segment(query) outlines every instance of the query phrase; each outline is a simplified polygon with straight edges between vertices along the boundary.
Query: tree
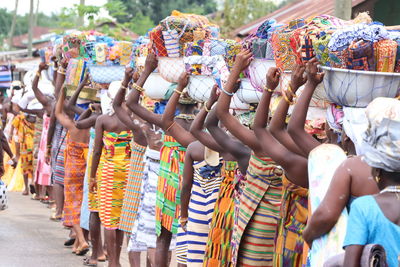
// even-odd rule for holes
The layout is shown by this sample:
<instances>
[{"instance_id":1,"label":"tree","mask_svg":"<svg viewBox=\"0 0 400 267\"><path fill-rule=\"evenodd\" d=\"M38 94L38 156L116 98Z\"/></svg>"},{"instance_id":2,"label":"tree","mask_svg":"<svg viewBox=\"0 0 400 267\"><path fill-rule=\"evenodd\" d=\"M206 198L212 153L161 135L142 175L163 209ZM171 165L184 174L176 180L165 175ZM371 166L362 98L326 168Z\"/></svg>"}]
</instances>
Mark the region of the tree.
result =
<instances>
[{"instance_id":1,"label":"tree","mask_svg":"<svg viewBox=\"0 0 400 267\"><path fill-rule=\"evenodd\" d=\"M131 20L130 22L126 23L126 26L131 30L137 34L142 35L146 34L148 31L149 30L155 26L153 22L150 18L150 17L144 15L140 12L139 12L135 14L135 15Z\"/></svg>"},{"instance_id":2,"label":"tree","mask_svg":"<svg viewBox=\"0 0 400 267\"><path fill-rule=\"evenodd\" d=\"M15 29L16 24L17 16L18 0L15 0L15 5L14 12L12 20L12 23L10 29L9 36L8 45L11 50L13 43L13 41L12 40L14 35Z\"/></svg>"}]
</instances>

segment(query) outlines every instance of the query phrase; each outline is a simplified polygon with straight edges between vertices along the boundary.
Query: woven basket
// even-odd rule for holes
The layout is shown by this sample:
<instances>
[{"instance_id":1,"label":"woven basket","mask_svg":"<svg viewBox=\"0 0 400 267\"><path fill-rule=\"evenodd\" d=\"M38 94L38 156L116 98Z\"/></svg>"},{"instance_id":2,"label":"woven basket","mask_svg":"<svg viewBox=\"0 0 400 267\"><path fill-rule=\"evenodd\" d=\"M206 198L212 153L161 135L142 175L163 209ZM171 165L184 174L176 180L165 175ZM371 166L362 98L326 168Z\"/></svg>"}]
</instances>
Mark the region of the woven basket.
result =
<instances>
[{"instance_id":1,"label":"woven basket","mask_svg":"<svg viewBox=\"0 0 400 267\"><path fill-rule=\"evenodd\" d=\"M169 87L170 87L171 83L163 79L159 73L153 71L147 79L143 87L144 87L146 95L150 98L156 100L165 99L165 97Z\"/></svg>"},{"instance_id":2,"label":"woven basket","mask_svg":"<svg viewBox=\"0 0 400 267\"><path fill-rule=\"evenodd\" d=\"M167 81L173 83L177 83L181 74L185 72L185 65L182 57L175 58L165 57L159 57L158 60L158 69L161 76Z\"/></svg>"},{"instance_id":3,"label":"woven basket","mask_svg":"<svg viewBox=\"0 0 400 267\"><path fill-rule=\"evenodd\" d=\"M204 102L208 100L210 96L211 91L216 82L213 76L203 75L191 75L189 78L189 82L187 87L189 96L198 102Z\"/></svg>"},{"instance_id":4,"label":"woven basket","mask_svg":"<svg viewBox=\"0 0 400 267\"><path fill-rule=\"evenodd\" d=\"M79 95L79 98L93 101L100 102L100 98L97 96L98 90L88 87L84 87ZM70 85L66 85L66 95L68 96L72 96L76 90L77 88L77 86Z\"/></svg>"},{"instance_id":5,"label":"woven basket","mask_svg":"<svg viewBox=\"0 0 400 267\"><path fill-rule=\"evenodd\" d=\"M242 79L241 80L241 85L239 89L236 94L241 101L245 103L251 104L260 102L263 93L255 89L248 78L244 78Z\"/></svg>"},{"instance_id":6,"label":"woven basket","mask_svg":"<svg viewBox=\"0 0 400 267\"><path fill-rule=\"evenodd\" d=\"M328 99L332 102L342 106L353 107L360 107L358 108L366 107L374 99L378 97L388 97L392 98L397 96L399 94L400 86L400 73L392 73L368 71L348 70L321 66L325 73L324 82L325 91Z\"/></svg>"}]
</instances>

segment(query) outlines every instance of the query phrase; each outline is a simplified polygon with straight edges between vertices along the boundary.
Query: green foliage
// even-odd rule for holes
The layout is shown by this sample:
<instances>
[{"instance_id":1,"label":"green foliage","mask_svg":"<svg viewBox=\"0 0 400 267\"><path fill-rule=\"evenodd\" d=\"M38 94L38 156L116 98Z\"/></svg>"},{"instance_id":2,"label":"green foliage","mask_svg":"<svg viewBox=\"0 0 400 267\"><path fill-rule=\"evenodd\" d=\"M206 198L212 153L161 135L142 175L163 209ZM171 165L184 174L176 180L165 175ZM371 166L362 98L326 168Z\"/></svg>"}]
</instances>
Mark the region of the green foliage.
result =
<instances>
[{"instance_id":1,"label":"green foliage","mask_svg":"<svg viewBox=\"0 0 400 267\"><path fill-rule=\"evenodd\" d=\"M153 22L149 16L146 16L144 15L140 12L139 12L135 14L135 15L131 20L131 21L124 24L132 31L138 34L139 35L143 35L147 33L147 31L155 26Z\"/></svg>"}]
</instances>

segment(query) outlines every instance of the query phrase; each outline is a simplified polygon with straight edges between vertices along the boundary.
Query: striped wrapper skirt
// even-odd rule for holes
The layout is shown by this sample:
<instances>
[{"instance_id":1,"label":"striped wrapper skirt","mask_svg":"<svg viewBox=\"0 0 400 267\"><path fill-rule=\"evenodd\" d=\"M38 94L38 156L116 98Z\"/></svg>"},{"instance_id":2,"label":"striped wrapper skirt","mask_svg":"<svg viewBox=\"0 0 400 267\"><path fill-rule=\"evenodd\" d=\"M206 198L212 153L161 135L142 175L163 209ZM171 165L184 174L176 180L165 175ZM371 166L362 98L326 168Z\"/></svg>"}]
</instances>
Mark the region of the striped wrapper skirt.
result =
<instances>
[{"instance_id":1,"label":"striped wrapper skirt","mask_svg":"<svg viewBox=\"0 0 400 267\"><path fill-rule=\"evenodd\" d=\"M233 199L235 187L234 186L234 179L237 163L232 161L225 161L222 172L223 174L223 178L217 198L208 236L207 244L205 250L205 257L203 266L217 267L222 266L230 266L233 265L231 261L232 257L231 240L234 223L234 199Z\"/></svg>"},{"instance_id":2,"label":"striped wrapper skirt","mask_svg":"<svg viewBox=\"0 0 400 267\"><path fill-rule=\"evenodd\" d=\"M65 153L65 167L64 190L64 225L71 226L76 224L80 225L80 216L81 208L83 197L83 191L84 179L86 168L86 161L88 146L88 144L74 142L69 139L66 146Z\"/></svg>"},{"instance_id":3,"label":"striped wrapper skirt","mask_svg":"<svg viewBox=\"0 0 400 267\"><path fill-rule=\"evenodd\" d=\"M204 161L199 162L194 162L193 166L194 170L194 174L190 200L188 208L188 215L187 232L184 232L181 227L179 229L177 239L176 255L178 263L185 264L188 266L202 266L204 261L205 250L210 230L210 226L221 182L221 169L222 163L214 168L210 166Z\"/></svg>"},{"instance_id":4,"label":"striped wrapper skirt","mask_svg":"<svg viewBox=\"0 0 400 267\"><path fill-rule=\"evenodd\" d=\"M274 241L279 215L282 192L282 177L283 172L270 158L259 158L252 154L249 163L247 173L245 186L241 195L240 201L239 212L235 223L232 241L233 251L233 262L239 266L273 266Z\"/></svg>"},{"instance_id":5,"label":"striped wrapper skirt","mask_svg":"<svg viewBox=\"0 0 400 267\"><path fill-rule=\"evenodd\" d=\"M64 153L66 145L66 141L67 129L63 128L60 124L57 123L56 127L56 131L54 137L53 136L52 158L52 182L63 186L64 184L65 168L64 157Z\"/></svg>"},{"instance_id":6,"label":"striped wrapper skirt","mask_svg":"<svg viewBox=\"0 0 400 267\"><path fill-rule=\"evenodd\" d=\"M133 141L130 163L128 173L126 186L124 194L123 203L120 220L119 229L128 233L131 233L134 223L137 218L138 213L141 202L142 194L142 185L143 173L145 165L144 160L144 156L146 151L146 147L140 145L134 142Z\"/></svg>"},{"instance_id":7,"label":"striped wrapper skirt","mask_svg":"<svg viewBox=\"0 0 400 267\"><path fill-rule=\"evenodd\" d=\"M303 254L304 240L302 236L302 233L306 225L308 214L308 189L299 186L292 183L283 175L283 190L282 203L280 211L280 218L278 222L278 226L275 239L275 243L274 266L279 267L291 266L296 267L301 267L303 262Z\"/></svg>"}]
</instances>

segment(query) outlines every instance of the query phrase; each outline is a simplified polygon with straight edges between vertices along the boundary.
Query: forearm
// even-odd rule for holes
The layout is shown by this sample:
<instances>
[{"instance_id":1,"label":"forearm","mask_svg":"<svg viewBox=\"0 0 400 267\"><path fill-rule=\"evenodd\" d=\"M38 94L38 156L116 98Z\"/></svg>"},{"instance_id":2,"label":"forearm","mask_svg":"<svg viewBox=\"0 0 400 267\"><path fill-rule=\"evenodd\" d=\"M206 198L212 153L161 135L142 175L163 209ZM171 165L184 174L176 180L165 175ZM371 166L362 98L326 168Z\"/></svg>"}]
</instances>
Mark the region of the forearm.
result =
<instances>
[{"instance_id":1,"label":"forearm","mask_svg":"<svg viewBox=\"0 0 400 267\"><path fill-rule=\"evenodd\" d=\"M96 150L98 151L93 152L92 160L92 164L90 174L90 178L96 178L96 175L98 167L100 160L101 154L101 150Z\"/></svg>"},{"instance_id":2,"label":"forearm","mask_svg":"<svg viewBox=\"0 0 400 267\"><path fill-rule=\"evenodd\" d=\"M93 127L95 125L98 115L93 115L90 117L79 121L75 121L75 125L77 129L87 129Z\"/></svg>"},{"instance_id":3,"label":"forearm","mask_svg":"<svg viewBox=\"0 0 400 267\"><path fill-rule=\"evenodd\" d=\"M46 96L39 90L38 85L40 76L38 75L36 75L32 83L32 89L34 93L34 94L37 99L43 106L47 106L49 103L47 102L49 102Z\"/></svg>"},{"instance_id":4,"label":"forearm","mask_svg":"<svg viewBox=\"0 0 400 267\"><path fill-rule=\"evenodd\" d=\"M54 134L56 125L56 118L54 113L53 111L51 115L49 127L47 135L47 144L51 144L53 139Z\"/></svg>"},{"instance_id":5,"label":"forearm","mask_svg":"<svg viewBox=\"0 0 400 267\"><path fill-rule=\"evenodd\" d=\"M58 73L57 76L57 78L55 88L55 95L58 100L58 98L59 96L63 86L65 79L65 74Z\"/></svg>"},{"instance_id":6,"label":"forearm","mask_svg":"<svg viewBox=\"0 0 400 267\"><path fill-rule=\"evenodd\" d=\"M169 100L165 109L164 113L162 117L162 124L164 131L166 131L173 125L176 109L177 104L179 100L180 95L175 91Z\"/></svg>"},{"instance_id":7,"label":"forearm","mask_svg":"<svg viewBox=\"0 0 400 267\"><path fill-rule=\"evenodd\" d=\"M13 158L14 156L12 151L7 140L6 136L5 136L3 131L0 131L1 145L3 150L8 154L10 158Z\"/></svg>"},{"instance_id":8,"label":"forearm","mask_svg":"<svg viewBox=\"0 0 400 267\"><path fill-rule=\"evenodd\" d=\"M89 108L86 110L81 114L76 122L78 122L84 120L88 118L92 115L92 110Z\"/></svg>"}]
</instances>

